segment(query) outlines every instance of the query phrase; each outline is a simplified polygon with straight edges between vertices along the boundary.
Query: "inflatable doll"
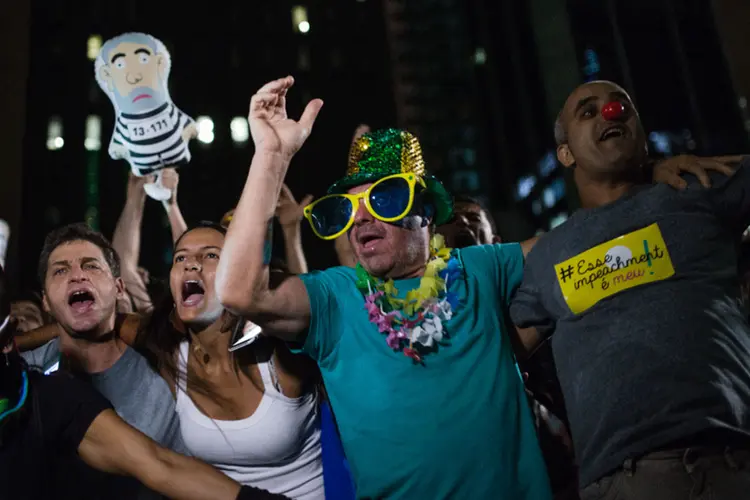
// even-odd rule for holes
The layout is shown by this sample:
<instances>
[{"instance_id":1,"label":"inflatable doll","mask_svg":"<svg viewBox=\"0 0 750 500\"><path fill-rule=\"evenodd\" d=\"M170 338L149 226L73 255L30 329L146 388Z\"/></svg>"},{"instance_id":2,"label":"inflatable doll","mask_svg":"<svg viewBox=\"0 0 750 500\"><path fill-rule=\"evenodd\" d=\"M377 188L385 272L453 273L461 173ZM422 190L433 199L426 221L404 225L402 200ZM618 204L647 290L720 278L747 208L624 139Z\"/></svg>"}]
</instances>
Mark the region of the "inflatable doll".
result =
<instances>
[{"instance_id":1,"label":"inflatable doll","mask_svg":"<svg viewBox=\"0 0 750 500\"><path fill-rule=\"evenodd\" d=\"M150 35L142 33L124 33L105 42L95 62L95 71L97 82L113 103L115 110L115 124L108 151L112 159L124 159L129 162L132 172L137 176L157 175L156 181L145 185L144 189L153 199L168 200L172 193L161 184L160 171L165 168L177 167L190 161L189 140L197 136L197 129L194 120L174 105L169 95L168 80L171 67L170 55L161 41Z\"/></svg>"}]
</instances>

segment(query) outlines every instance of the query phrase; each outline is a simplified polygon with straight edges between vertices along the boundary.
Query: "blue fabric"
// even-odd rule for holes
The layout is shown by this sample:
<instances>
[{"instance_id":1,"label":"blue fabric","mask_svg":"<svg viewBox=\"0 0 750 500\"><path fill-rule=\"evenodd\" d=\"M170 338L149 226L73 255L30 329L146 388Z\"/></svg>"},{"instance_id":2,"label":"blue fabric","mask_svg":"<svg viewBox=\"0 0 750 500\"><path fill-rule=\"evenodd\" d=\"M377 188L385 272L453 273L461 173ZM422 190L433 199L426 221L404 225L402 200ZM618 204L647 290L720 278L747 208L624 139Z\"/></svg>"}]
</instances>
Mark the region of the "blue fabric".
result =
<instances>
[{"instance_id":1,"label":"blue fabric","mask_svg":"<svg viewBox=\"0 0 750 500\"><path fill-rule=\"evenodd\" d=\"M321 409L322 454L325 496L326 500L354 500L356 497L354 485L348 465L330 407L327 402L322 402Z\"/></svg>"},{"instance_id":2,"label":"blue fabric","mask_svg":"<svg viewBox=\"0 0 750 500\"><path fill-rule=\"evenodd\" d=\"M461 276L450 288L461 304L446 327L451 339L425 358L425 366L417 365L401 353L390 349L376 327L369 322L353 269L338 267L301 276L311 303L311 324L303 350L318 361L339 426L343 446L350 465L359 497L397 499L469 499L550 500L551 494L528 403L505 327L505 314L512 295L522 279L524 260L519 244L478 246L456 251L461 267ZM400 297L418 286L419 279L396 281Z\"/></svg>"}]
</instances>

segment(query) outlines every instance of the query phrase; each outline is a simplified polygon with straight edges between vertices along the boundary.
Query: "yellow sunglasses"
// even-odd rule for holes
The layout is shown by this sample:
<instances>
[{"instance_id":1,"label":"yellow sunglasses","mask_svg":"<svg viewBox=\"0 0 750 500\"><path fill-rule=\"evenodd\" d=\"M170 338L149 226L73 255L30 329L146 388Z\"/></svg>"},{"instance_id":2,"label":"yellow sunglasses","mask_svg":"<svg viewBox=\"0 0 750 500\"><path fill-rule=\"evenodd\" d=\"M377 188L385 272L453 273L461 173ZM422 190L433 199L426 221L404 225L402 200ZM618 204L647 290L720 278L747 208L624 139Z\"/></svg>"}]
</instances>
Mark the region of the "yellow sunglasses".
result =
<instances>
[{"instance_id":1,"label":"yellow sunglasses","mask_svg":"<svg viewBox=\"0 0 750 500\"><path fill-rule=\"evenodd\" d=\"M418 183L423 188L427 187L421 176L410 173L389 175L377 181L364 191L356 194L333 194L322 197L304 208L304 215L310 224L315 234L320 238L326 240L334 239L351 229L360 200L364 200L365 206L370 214L374 217L384 222L394 222L404 218L412 209L415 196L415 187Z\"/></svg>"}]
</instances>

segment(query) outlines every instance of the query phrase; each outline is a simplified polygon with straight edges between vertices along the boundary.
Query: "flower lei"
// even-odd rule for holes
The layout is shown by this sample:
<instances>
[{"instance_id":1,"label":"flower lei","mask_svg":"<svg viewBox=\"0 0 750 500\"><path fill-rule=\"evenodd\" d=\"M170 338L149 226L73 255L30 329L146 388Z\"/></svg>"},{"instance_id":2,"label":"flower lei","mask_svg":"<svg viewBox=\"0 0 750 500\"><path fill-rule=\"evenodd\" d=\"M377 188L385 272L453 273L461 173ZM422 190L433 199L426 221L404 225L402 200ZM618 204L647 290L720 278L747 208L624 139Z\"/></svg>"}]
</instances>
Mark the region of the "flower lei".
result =
<instances>
[{"instance_id":1,"label":"flower lei","mask_svg":"<svg viewBox=\"0 0 750 500\"><path fill-rule=\"evenodd\" d=\"M390 348L402 352L417 363L421 363L426 350L432 349L448 336L444 328L444 322L450 320L459 303L457 293L449 291L450 287L461 274L460 265L457 258L451 255L451 249L446 247L442 235L434 235L430 243L430 259L418 288L409 291L404 299L397 298L398 291L392 279L384 282L371 276L361 265L357 264L357 286L365 296L364 308L368 311L369 321L378 327L379 332L387 335L386 342Z\"/></svg>"}]
</instances>

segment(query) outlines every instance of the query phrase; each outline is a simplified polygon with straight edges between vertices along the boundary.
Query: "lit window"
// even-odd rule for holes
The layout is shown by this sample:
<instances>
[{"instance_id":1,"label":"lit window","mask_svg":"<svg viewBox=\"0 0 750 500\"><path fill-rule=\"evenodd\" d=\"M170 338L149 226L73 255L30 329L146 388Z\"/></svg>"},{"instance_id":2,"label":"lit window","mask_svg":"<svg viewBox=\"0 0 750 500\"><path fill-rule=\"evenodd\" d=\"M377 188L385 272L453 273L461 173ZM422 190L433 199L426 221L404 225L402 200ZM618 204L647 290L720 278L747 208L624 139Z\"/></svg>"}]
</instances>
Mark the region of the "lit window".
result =
<instances>
[{"instance_id":1,"label":"lit window","mask_svg":"<svg viewBox=\"0 0 750 500\"><path fill-rule=\"evenodd\" d=\"M102 43L102 39L100 35L92 35L88 38L87 45L87 55L88 59L92 61L96 59L101 49Z\"/></svg>"},{"instance_id":2,"label":"lit window","mask_svg":"<svg viewBox=\"0 0 750 500\"><path fill-rule=\"evenodd\" d=\"M546 208L550 208L554 206L556 201L554 191L550 188L549 187L544 190L543 195L543 199L544 205Z\"/></svg>"},{"instance_id":3,"label":"lit window","mask_svg":"<svg viewBox=\"0 0 750 500\"><path fill-rule=\"evenodd\" d=\"M668 156L672 156L672 147L670 138L668 133L656 131L652 131L649 135L649 140L654 150L658 153Z\"/></svg>"},{"instance_id":4,"label":"lit window","mask_svg":"<svg viewBox=\"0 0 750 500\"><path fill-rule=\"evenodd\" d=\"M550 208L554 206L565 196L566 190L565 182L563 178L557 178L543 191L543 200L546 208Z\"/></svg>"},{"instance_id":5,"label":"lit window","mask_svg":"<svg viewBox=\"0 0 750 500\"><path fill-rule=\"evenodd\" d=\"M553 229L558 226L564 222L568 219L568 214L564 212L562 212L551 218L549 223L550 225L550 229Z\"/></svg>"},{"instance_id":6,"label":"lit window","mask_svg":"<svg viewBox=\"0 0 750 500\"><path fill-rule=\"evenodd\" d=\"M247 119L243 117L236 117L231 120L230 127L232 140L237 143L243 143L247 141L249 137L249 128Z\"/></svg>"},{"instance_id":7,"label":"lit window","mask_svg":"<svg viewBox=\"0 0 750 500\"><path fill-rule=\"evenodd\" d=\"M539 173L542 177L546 177L558 168L558 164L556 158L555 152L551 151L542 158L538 164Z\"/></svg>"},{"instance_id":8,"label":"lit window","mask_svg":"<svg viewBox=\"0 0 750 500\"><path fill-rule=\"evenodd\" d=\"M477 65L482 65L486 62L487 58L486 52L484 48L480 47L475 50L474 57L474 63Z\"/></svg>"},{"instance_id":9,"label":"lit window","mask_svg":"<svg viewBox=\"0 0 750 500\"><path fill-rule=\"evenodd\" d=\"M101 124L100 117L93 115L89 115L86 121L84 146L87 151L96 151L100 150L101 144Z\"/></svg>"},{"instance_id":10,"label":"lit window","mask_svg":"<svg viewBox=\"0 0 750 500\"><path fill-rule=\"evenodd\" d=\"M302 33L308 33L310 29L310 24L308 20L306 7L302 6L296 6L292 8L292 18L293 28L295 32Z\"/></svg>"},{"instance_id":11,"label":"lit window","mask_svg":"<svg viewBox=\"0 0 750 500\"><path fill-rule=\"evenodd\" d=\"M519 179L517 184L516 195L516 200L522 200L529 196L531 192L536 185L536 177L532 175L528 175Z\"/></svg>"},{"instance_id":12,"label":"lit window","mask_svg":"<svg viewBox=\"0 0 750 500\"><path fill-rule=\"evenodd\" d=\"M585 66L582 68L587 80L588 81L596 80L599 76L600 69L601 69L598 56L595 50L589 48L585 50L584 55Z\"/></svg>"},{"instance_id":13,"label":"lit window","mask_svg":"<svg viewBox=\"0 0 750 500\"><path fill-rule=\"evenodd\" d=\"M204 116L199 116L196 121L198 132L198 140L203 143L207 144L211 143L214 139L214 124L212 120L208 117Z\"/></svg>"},{"instance_id":14,"label":"lit window","mask_svg":"<svg viewBox=\"0 0 750 500\"><path fill-rule=\"evenodd\" d=\"M63 136L63 127L61 118L58 116L52 116L48 122L47 145L48 150L57 150L63 147L64 143Z\"/></svg>"}]
</instances>

